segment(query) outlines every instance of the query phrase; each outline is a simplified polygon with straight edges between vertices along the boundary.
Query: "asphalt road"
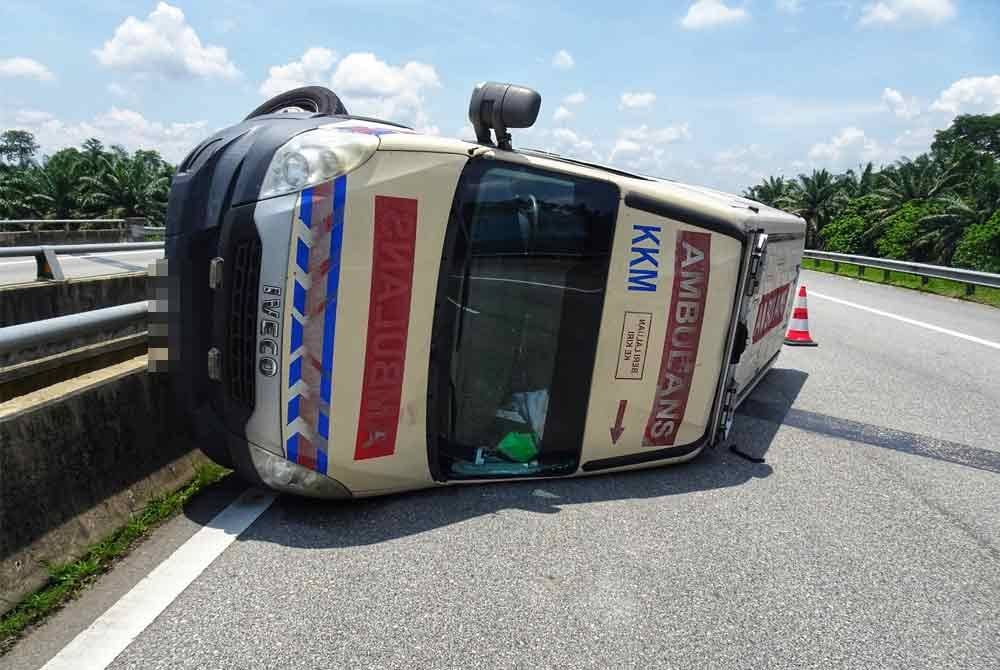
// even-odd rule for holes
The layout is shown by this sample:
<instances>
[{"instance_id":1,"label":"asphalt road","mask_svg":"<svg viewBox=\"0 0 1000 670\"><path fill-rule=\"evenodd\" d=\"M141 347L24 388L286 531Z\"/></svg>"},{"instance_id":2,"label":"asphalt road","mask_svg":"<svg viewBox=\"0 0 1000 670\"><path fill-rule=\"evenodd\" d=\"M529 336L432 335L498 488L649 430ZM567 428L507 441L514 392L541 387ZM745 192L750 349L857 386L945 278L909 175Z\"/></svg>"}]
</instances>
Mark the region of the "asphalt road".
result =
<instances>
[{"instance_id":1,"label":"asphalt road","mask_svg":"<svg viewBox=\"0 0 1000 670\"><path fill-rule=\"evenodd\" d=\"M1000 668L1000 349L833 302L838 298L995 342L1000 341L1000 310L806 271L814 349L784 348L777 366L748 400L733 429L737 446L766 460L755 464L721 448L686 466L576 480L452 488L344 504L320 504L282 496L108 666L115 669L206 668ZM81 599L0 660L14 668L38 667L194 531L208 513L194 509L170 525Z\"/></svg>"},{"instance_id":2,"label":"asphalt road","mask_svg":"<svg viewBox=\"0 0 1000 670\"><path fill-rule=\"evenodd\" d=\"M163 256L162 250L136 250L77 255L60 255L59 259L65 275L70 278L74 278L130 272L145 271L150 263ZM16 284L35 281L36 276L36 268L34 259L30 257L23 258L0 258L0 285Z\"/></svg>"}]
</instances>

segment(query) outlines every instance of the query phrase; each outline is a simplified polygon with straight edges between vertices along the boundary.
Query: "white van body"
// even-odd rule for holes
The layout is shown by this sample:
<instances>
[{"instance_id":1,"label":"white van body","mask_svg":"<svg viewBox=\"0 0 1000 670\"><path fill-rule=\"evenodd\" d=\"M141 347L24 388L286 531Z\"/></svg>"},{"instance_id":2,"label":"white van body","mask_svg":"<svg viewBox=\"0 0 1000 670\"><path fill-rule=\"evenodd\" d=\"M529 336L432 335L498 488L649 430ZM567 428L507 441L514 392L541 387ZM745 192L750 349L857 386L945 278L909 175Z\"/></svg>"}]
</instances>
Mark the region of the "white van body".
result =
<instances>
[{"instance_id":1,"label":"white van body","mask_svg":"<svg viewBox=\"0 0 1000 670\"><path fill-rule=\"evenodd\" d=\"M195 152L177 174L168 219L168 261L177 292L171 334L186 333L170 361L206 439L243 475L273 488L314 497L368 496L461 482L583 475L685 462L725 436L734 410L774 363L782 343L796 287L806 228L802 219L737 196L583 163L540 152L510 151L413 132L393 125L354 119L314 119L317 128L377 139L377 149L350 172L294 192L264 198L247 176L254 151L244 147L236 187L224 180L225 155L284 120L264 117L246 122L217 143L218 163ZM208 261L225 267L215 288L200 286ZM236 194L226 206L214 205L210 194L222 188ZM218 220L217 228L192 232L192 218Z\"/></svg>"}]
</instances>

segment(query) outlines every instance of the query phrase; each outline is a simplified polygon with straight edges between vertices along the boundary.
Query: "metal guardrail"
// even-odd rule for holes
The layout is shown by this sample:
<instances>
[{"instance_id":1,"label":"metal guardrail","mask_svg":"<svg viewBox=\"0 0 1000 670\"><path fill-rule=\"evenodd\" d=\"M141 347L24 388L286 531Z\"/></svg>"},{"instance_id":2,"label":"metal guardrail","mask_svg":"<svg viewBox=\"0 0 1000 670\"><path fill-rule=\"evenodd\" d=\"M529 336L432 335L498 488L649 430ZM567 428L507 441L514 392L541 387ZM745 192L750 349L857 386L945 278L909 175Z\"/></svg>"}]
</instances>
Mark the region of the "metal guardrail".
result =
<instances>
[{"instance_id":1,"label":"metal guardrail","mask_svg":"<svg viewBox=\"0 0 1000 670\"><path fill-rule=\"evenodd\" d=\"M29 225L34 226L44 224L60 224L66 226L73 224L85 224L100 223L115 224L121 227L128 219L5 219L0 221L0 227L8 224L25 225Z\"/></svg>"},{"instance_id":2,"label":"metal guardrail","mask_svg":"<svg viewBox=\"0 0 1000 670\"><path fill-rule=\"evenodd\" d=\"M66 245L46 245L11 247L0 247L0 258L9 257L22 257L33 256L36 262L36 274L38 280L45 280L64 281L65 277L58 256L68 254L99 253L97 252L161 249L164 247L164 242L148 242Z\"/></svg>"},{"instance_id":3,"label":"metal guardrail","mask_svg":"<svg viewBox=\"0 0 1000 670\"><path fill-rule=\"evenodd\" d=\"M889 259L853 255L812 250L807 250L802 254L806 258L817 260L826 260L833 263L835 273L839 268L839 264L843 263L858 266L860 275L865 267L883 270L883 279L887 279L890 270L920 276L923 285L931 278L938 278L966 284L966 295L973 295L976 286L1000 288L1000 274L995 274L956 268Z\"/></svg>"},{"instance_id":4,"label":"metal guardrail","mask_svg":"<svg viewBox=\"0 0 1000 670\"><path fill-rule=\"evenodd\" d=\"M146 225L147 219L143 217L128 217L126 218L62 219L14 219L0 220L0 233L19 235L33 235L37 237L42 234L58 233L58 230L51 230L52 225L61 226L63 233L67 235L74 233L104 233L118 231L126 235L131 242L144 241L149 234L164 233L166 228ZM83 231L78 227L83 224L98 224L112 226L103 228L89 228ZM26 228L29 230L10 230L11 227Z\"/></svg>"},{"instance_id":5,"label":"metal guardrail","mask_svg":"<svg viewBox=\"0 0 1000 670\"><path fill-rule=\"evenodd\" d=\"M35 346L61 340L66 340L130 324L147 319L148 307L147 300L131 303L0 328L0 354L7 354Z\"/></svg>"}]
</instances>

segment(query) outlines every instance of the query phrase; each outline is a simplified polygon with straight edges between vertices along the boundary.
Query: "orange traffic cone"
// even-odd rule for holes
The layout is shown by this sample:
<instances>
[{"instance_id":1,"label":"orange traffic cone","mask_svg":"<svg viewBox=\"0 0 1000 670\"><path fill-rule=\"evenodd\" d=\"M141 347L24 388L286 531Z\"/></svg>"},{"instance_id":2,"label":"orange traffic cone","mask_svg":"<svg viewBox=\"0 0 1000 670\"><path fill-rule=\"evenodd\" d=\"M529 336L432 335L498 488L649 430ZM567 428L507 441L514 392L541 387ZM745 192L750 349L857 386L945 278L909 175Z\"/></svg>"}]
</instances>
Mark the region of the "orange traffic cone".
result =
<instances>
[{"instance_id":1,"label":"orange traffic cone","mask_svg":"<svg viewBox=\"0 0 1000 670\"><path fill-rule=\"evenodd\" d=\"M812 340L809 332L808 319L807 296L805 285L801 285L794 306L791 320L783 344L797 346L818 346L818 343Z\"/></svg>"}]
</instances>

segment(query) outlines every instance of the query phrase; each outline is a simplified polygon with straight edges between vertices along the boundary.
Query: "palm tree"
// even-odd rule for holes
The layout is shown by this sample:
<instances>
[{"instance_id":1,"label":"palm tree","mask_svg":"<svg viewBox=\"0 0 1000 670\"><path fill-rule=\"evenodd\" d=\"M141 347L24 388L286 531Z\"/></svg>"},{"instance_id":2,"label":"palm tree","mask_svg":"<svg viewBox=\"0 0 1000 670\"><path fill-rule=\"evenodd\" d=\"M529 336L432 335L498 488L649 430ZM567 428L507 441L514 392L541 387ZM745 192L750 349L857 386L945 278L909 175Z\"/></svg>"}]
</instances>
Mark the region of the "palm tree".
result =
<instances>
[{"instance_id":1,"label":"palm tree","mask_svg":"<svg viewBox=\"0 0 1000 670\"><path fill-rule=\"evenodd\" d=\"M12 191L17 194L20 209L37 216L56 218L67 218L77 214L81 201L81 178L83 171L79 154L75 149L64 149L46 159L41 166L30 166L13 172L10 178Z\"/></svg>"},{"instance_id":2,"label":"palm tree","mask_svg":"<svg viewBox=\"0 0 1000 670\"><path fill-rule=\"evenodd\" d=\"M0 218L18 218L26 212L23 194L20 188L17 177L19 173L13 170L0 169Z\"/></svg>"},{"instance_id":3,"label":"palm tree","mask_svg":"<svg viewBox=\"0 0 1000 670\"><path fill-rule=\"evenodd\" d=\"M108 155L104 148L103 144L98 138L91 138L82 142L81 149L81 156L88 169L91 174L97 174L101 166L101 160Z\"/></svg>"},{"instance_id":4,"label":"palm tree","mask_svg":"<svg viewBox=\"0 0 1000 670\"><path fill-rule=\"evenodd\" d=\"M841 185L849 197L854 198L863 197L870 194L876 189L878 174L875 170L872 162L869 162L863 166L859 165L859 172L855 173L853 169L848 170L841 179Z\"/></svg>"},{"instance_id":5,"label":"palm tree","mask_svg":"<svg viewBox=\"0 0 1000 670\"><path fill-rule=\"evenodd\" d=\"M871 239L880 236L889 224L890 218L909 202L932 202L940 200L964 178L966 162L964 155L956 155L944 161L935 161L925 154L914 160L903 157L890 169L885 170L881 173L882 185L873 192L879 200L881 208L877 211L878 221L867 230L864 237Z\"/></svg>"},{"instance_id":6,"label":"palm tree","mask_svg":"<svg viewBox=\"0 0 1000 670\"><path fill-rule=\"evenodd\" d=\"M950 265L958 243L967 228L975 224L986 224L1000 208L1000 170L992 160L981 168L970 182L972 193L964 198L956 194L950 194L938 199L944 207L943 212L923 217L918 223L922 234L914 243L917 248L928 249L937 264Z\"/></svg>"},{"instance_id":7,"label":"palm tree","mask_svg":"<svg viewBox=\"0 0 1000 670\"><path fill-rule=\"evenodd\" d=\"M769 177L762 180L760 184L751 187L744 192L743 196L769 206L773 207L777 207L780 200L787 194L790 183L783 177Z\"/></svg>"},{"instance_id":8,"label":"palm tree","mask_svg":"<svg viewBox=\"0 0 1000 670\"><path fill-rule=\"evenodd\" d=\"M798 182L791 182L787 194L778 202L780 206L805 219L807 223L806 247L815 248L819 230L832 218L843 197L838 180L827 170L813 170L812 175L799 175Z\"/></svg>"},{"instance_id":9,"label":"palm tree","mask_svg":"<svg viewBox=\"0 0 1000 670\"><path fill-rule=\"evenodd\" d=\"M931 201L941 196L960 182L963 176L963 162L959 160L941 163L933 161L926 155L922 155L915 160L904 158L897 162L893 169L882 171L882 186L874 191L882 203L881 215L888 218L907 202L915 200L920 201Z\"/></svg>"},{"instance_id":10,"label":"palm tree","mask_svg":"<svg viewBox=\"0 0 1000 670\"><path fill-rule=\"evenodd\" d=\"M155 152L137 152L132 158L117 151L112 147L112 154L101 158L101 172L96 176L84 176L83 181L91 191L88 198L88 204L106 215L117 217L143 216L156 220L162 218L169 187L171 170Z\"/></svg>"}]
</instances>

